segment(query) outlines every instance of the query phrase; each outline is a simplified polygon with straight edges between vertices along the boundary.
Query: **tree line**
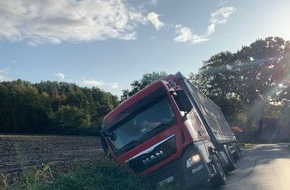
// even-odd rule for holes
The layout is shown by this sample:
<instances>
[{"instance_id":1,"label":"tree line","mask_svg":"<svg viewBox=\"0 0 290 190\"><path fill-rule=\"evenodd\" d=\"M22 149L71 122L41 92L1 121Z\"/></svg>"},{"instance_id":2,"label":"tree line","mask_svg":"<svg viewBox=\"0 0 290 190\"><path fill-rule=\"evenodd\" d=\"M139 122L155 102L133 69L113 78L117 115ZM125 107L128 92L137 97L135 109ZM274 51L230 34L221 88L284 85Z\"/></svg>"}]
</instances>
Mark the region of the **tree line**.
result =
<instances>
[{"instance_id":1,"label":"tree line","mask_svg":"<svg viewBox=\"0 0 290 190\"><path fill-rule=\"evenodd\" d=\"M59 134L82 135L96 135L100 130L103 116L119 104L118 97L103 91L98 88L83 88L76 85L62 82L53 82L49 81L32 84L29 82L21 80L17 80L13 81L5 81L0 83L0 133L15 133L46 134Z\"/></svg>"}]
</instances>

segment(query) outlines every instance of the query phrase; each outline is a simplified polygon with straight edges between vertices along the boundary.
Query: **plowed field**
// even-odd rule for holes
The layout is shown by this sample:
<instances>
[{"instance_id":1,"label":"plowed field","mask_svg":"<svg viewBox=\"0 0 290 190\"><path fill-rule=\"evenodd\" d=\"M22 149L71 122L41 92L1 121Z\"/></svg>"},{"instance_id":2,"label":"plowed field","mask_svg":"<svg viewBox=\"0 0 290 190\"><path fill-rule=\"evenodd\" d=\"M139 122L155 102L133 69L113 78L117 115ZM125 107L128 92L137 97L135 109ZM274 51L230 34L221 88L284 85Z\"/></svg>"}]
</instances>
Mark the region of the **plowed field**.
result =
<instances>
[{"instance_id":1,"label":"plowed field","mask_svg":"<svg viewBox=\"0 0 290 190\"><path fill-rule=\"evenodd\" d=\"M52 165L56 165L64 168L71 164L75 165L80 163L91 162L99 158L104 156L103 152L100 145L100 141L98 137L82 137L60 136L37 136L15 135L0 135L0 174L3 173L17 172L23 169L33 167L40 167L44 166L48 164Z\"/></svg>"}]
</instances>

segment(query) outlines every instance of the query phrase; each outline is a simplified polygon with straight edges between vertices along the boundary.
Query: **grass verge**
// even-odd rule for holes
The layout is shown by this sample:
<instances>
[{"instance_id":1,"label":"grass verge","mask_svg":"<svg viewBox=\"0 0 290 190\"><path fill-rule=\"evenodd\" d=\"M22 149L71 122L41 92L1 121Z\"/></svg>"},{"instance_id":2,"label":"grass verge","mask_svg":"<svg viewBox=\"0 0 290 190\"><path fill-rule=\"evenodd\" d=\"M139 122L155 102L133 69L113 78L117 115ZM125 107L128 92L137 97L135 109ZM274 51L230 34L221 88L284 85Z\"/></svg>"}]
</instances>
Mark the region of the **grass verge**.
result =
<instances>
[{"instance_id":1,"label":"grass verge","mask_svg":"<svg viewBox=\"0 0 290 190\"><path fill-rule=\"evenodd\" d=\"M146 179L127 172L127 170L118 165L114 162L107 159L103 159L95 163L85 166L80 166L72 171L66 173L56 172L58 173L52 171L49 166L45 166L44 168L26 172L24 171L20 178L17 182L10 185L5 185L5 190L62 190L117 190L147 190L151 189L147 180ZM169 190L173 188L169 186L164 186L156 189L160 190Z\"/></svg>"}]
</instances>

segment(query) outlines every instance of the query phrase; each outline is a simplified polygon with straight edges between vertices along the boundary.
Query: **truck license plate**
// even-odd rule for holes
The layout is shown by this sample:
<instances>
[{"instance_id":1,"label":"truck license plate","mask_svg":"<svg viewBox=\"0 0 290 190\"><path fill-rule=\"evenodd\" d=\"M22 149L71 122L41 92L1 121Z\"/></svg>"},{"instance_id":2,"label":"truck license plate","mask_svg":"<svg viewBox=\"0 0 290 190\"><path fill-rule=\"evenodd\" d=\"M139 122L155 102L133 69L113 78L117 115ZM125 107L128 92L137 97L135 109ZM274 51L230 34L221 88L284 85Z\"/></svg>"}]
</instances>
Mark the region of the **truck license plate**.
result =
<instances>
[{"instance_id":1,"label":"truck license plate","mask_svg":"<svg viewBox=\"0 0 290 190\"><path fill-rule=\"evenodd\" d=\"M167 184L173 181L174 181L174 177L172 176L169 177L159 182L158 184L161 186L165 184Z\"/></svg>"}]
</instances>

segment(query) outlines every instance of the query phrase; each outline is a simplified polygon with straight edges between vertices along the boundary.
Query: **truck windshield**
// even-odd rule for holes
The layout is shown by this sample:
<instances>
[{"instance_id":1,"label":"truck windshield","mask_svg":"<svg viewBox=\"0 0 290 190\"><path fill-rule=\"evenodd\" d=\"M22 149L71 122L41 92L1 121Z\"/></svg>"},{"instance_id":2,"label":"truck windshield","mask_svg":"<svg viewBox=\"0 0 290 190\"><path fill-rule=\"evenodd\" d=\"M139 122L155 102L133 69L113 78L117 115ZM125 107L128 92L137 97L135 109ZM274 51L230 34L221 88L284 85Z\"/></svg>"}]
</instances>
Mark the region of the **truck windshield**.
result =
<instances>
[{"instance_id":1,"label":"truck windshield","mask_svg":"<svg viewBox=\"0 0 290 190\"><path fill-rule=\"evenodd\" d=\"M170 127L175 121L176 123L176 118L167 95L164 94L163 96L156 97L150 101L140 107L124 119L120 121L113 126L108 131L109 140L113 146L116 155L120 155L129 150L144 142L149 138L162 131L166 127ZM132 106L135 106L141 105L139 101L138 104Z\"/></svg>"}]
</instances>

